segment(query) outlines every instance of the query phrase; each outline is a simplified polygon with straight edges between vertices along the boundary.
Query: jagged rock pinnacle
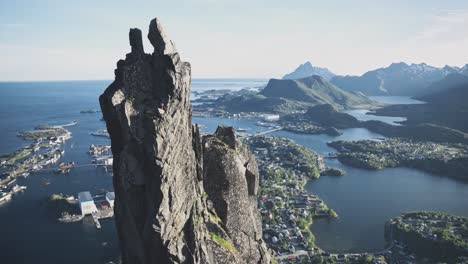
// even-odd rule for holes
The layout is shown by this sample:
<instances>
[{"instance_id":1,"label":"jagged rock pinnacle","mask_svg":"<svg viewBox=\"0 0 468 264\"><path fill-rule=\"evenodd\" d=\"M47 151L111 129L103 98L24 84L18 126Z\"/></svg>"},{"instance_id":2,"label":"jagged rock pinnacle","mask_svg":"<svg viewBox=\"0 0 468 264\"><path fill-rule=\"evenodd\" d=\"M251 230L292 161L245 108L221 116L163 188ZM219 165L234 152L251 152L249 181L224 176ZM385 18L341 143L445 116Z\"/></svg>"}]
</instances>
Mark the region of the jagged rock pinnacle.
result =
<instances>
[{"instance_id":1,"label":"jagged rock pinnacle","mask_svg":"<svg viewBox=\"0 0 468 264\"><path fill-rule=\"evenodd\" d=\"M262 239L262 234L256 202L256 194L258 186L258 174L255 158L236 138L232 128L219 128L215 137L208 138L202 142L198 128L191 123L190 87L191 75L190 64L182 61L173 44L168 38L158 20L154 19L150 24L148 37L154 48L153 54L144 54L140 29L131 29L129 35L131 51L124 60L118 61L114 81L100 97L100 104L110 137L114 159L113 166L114 175L113 182L116 197L114 206L116 225L119 238L123 264L180 263L269 263L270 256ZM219 184L218 174L232 185L217 189L210 188ZM233 148L237 151L227 151L225 147ZM211 191L203 191L206 185Z\"/></svg>"}]
</instances>

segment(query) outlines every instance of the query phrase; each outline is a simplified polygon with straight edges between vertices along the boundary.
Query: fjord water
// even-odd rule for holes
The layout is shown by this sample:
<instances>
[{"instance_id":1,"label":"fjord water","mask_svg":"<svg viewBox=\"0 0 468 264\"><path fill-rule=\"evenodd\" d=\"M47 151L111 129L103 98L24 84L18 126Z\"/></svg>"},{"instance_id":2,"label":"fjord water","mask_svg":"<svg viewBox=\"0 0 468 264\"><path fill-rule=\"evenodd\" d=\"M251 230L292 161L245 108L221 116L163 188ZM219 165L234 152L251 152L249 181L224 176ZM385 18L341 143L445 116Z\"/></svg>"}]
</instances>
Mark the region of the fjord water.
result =
<instances>
[{"instance_id":1,"label":"fjord water","mask_svg":"<svg viewBox=\"0 0 468 264\"><path fill-rule=\"evenodd\" d=\"M326 160L330 166L339 167L347 171L344 177L322 177L306 185L308 191L320 195L330 207L336 210L340 216L337 220L325 221L317 220L312 226L318 245L332 252L354 251L359 252L378 250L384 247L383 227L386 220L403 212L415 210L434 210L468 216L468 184L406 168L387 169L379 171L369 171L351 168L333 160ZM48 196L53 193L75 194L86 189L94 193L112 189L112 177L100 169L86 167L73 169L69 175L61 175L45 172L30 175L27 179L18 179L18 184L28 186L27 192L15 196L12 201L0 206L0 263L105 263L117 259L119 254L117 237L112 220L101 220L102 230L97 230L92 220L70 224L60 224L48 217L45 202ZM80 164L88 164L92 160L86 153L90 144L107 143L108 139L91 136L90 133L105 127L104 122L100 121L101 114L79 114L82 109L99 109L98 98L110 81L80 81L71 82L0 83L0 155L11 152L28 143L16 137L17 132L31 129L40 124L63 124L76 120L80 124L68 128L74 135L65 145L64 161L74 161ZM326 145L326 141L339 140L378 139L384 137L364 129L344 129L344 134L338 137L323 135L302 135L279 131L271 135L287 137L298 143L324 154L335 151ZM216 89L240 89L248 87L257 87L266 83L262 80L236 79L199 80L193 79L192 91ZM257 119L213 118L193 118L194 122L201 124L204 131L212 132L221 124L250 129L251 134L268 128L255 126ZM383 98L387 100L399 101L408 99ZM44 179L50 181L50 185L43 186ZM369 116L377 119L381 117Z\"/></svg>"}]
</instances>

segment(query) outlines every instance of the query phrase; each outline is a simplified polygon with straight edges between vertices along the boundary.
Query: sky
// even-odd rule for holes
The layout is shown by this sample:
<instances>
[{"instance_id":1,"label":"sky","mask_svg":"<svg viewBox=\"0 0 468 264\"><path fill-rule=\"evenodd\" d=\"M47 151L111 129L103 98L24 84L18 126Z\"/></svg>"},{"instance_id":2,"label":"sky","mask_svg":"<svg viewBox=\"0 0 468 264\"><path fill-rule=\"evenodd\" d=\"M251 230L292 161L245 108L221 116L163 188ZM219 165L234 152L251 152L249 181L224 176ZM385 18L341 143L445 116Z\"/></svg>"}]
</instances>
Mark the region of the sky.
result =
<instances>
[{"instance_id":1,"label":"sky","mask_svg":"<svg viewBox=\"0 0 468 264\"><path fill-rule=\"evenodd\" d=\"M314 66L325 67L339 75L360 75L370 70L387 66L393 62L424 63L440 67L445 65L462 66L468 63L468 0L394 0L390 1L362 0L288 0L182 0L160 1L83 0L75 1L51 0L1 0L0 8L0 81L53 80L85 80L112 79L116 63L129 52L128 28L139 27L146 36L150 19L159 17L184 60L192 64L193 78L278 78L295 69L300 64L310 60ZM149 42L145 39L145 52L153 51Z\"/></svg>"}]
</instances>

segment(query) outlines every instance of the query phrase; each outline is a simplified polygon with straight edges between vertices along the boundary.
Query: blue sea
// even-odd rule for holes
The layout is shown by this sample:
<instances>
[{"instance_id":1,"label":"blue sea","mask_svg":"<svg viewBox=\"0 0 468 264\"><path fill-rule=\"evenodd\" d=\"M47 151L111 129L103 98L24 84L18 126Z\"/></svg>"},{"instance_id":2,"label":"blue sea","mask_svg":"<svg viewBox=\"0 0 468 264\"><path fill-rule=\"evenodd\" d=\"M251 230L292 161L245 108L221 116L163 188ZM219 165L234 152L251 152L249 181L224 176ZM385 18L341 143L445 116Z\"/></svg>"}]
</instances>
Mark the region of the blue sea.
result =
<instances>
[{"instance_id":1,"label":"blue sea","mask_svg":"<svg viewBox=\"0 0 468 264\"><path fill-rule=\"evenodd\" d=\"M330 207L336 210L340 216L338 220L328 221L315 221L312 228L320 247L333 252L363 252L382 249L385 244L382 227L387 219L409 210L436 210L461 215L468 216L468 185L439 175L432 175L412 169L405 168L387 169L375 172L351 168L331 159L328 164L348 171L344 177L323 177L309 183L306 187L309 191L320 195ZM119 256L118 243L113 220L101 220L102 229L98 230L91 219L71 224L61 224L48 216L45 201L51 193L61 193L75 195L79 192L88 190L94 193L112 190L112 176L99 168L91 167L73 168L70 174L65 175L43 172L32 174L27 179L18 179L18 184L29 187L24 193L14 196L12 201L0 206L0 263L106 263L117 260ZM86 152L91 144L109 143L109 139L92 136L91 132L106 128L100 113L82 114L80 110L99 109L98 98L111 81L68 81L64 82L28 82L0 83L0 154L10 153L28 143L16 136L18 132L31 129L41 124L61 124L78 121L76 126L69 127L73 137L65 145L65 154L61 161L74 161L78 164L90 164L91 158ZM282 131L274 132L273 136L287 137L322 154L334 151L326 145L326 141L337 140L377 139L384 137L361 128L343 130L344 134L338 137L323 135L300 135ZM266 80L238 79L193 79L192 92L214 89L230 89L257 88L266 84ZM249 133L267 129L255 125L257 119L213 118L193 118L194 122L201 124L204 131L213 132L220 124L251 129ZM398 98L379 98L383 100L397 102ZM42 185L47 180L51 185ZM411 103L406 97L403 102Z\"/></svg>"}]
</instances>

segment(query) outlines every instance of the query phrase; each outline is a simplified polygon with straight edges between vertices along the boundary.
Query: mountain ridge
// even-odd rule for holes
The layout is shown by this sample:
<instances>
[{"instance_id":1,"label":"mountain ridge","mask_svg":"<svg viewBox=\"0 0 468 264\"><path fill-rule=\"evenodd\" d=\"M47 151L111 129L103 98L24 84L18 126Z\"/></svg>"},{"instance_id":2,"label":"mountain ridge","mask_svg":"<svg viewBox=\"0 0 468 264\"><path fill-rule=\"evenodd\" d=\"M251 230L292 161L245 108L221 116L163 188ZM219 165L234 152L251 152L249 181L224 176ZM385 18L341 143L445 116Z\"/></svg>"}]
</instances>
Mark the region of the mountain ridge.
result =
<instances>
[{"instance_id":1,"label":"mountain ridge","mask_svg":"<svg viewBox=\"0 0 468 264\"><path fill-rule=\"evenodd\" d=\"M369 71L359 76L335 76L329 81L342 89L349 91L360 91L367 95L387 95L410 96L417 96L427 94L426 88L435 82L441 80L450 74L458 73L463 74L468 74L468 70L465 70L466 66L462 68L447 66L439 68L424 63L416 64L415 63L409 64L402 62L390 64L388 67L384 67Z\"/></svg>"}]
</instances>

